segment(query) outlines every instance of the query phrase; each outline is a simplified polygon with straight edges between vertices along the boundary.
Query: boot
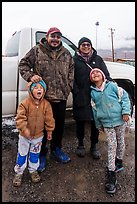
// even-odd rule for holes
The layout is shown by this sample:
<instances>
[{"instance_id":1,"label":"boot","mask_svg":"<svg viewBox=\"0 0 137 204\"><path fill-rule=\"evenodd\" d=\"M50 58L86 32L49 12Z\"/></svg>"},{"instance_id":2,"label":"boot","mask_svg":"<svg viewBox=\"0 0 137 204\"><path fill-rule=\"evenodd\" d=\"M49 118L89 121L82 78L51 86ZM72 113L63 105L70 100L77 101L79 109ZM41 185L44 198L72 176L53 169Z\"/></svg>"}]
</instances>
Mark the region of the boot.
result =
<instances>
[{"instance_id":1,"label":"boot","mask_svg":"<svg viewBox=\"0 0 137 204\"><path fill-rule=\"evenodd\" d=\"M84 145L80 146L78 146L76 150L76 152L77 156L82 157L84 157L86 152L85 151Z\"/></svg>"},{"instance_id":2,"label":"boot","mask_svg":"<svg viewBox=\"0 0 137 204\"><path fill-rule=\"evenodd\" d=\"M119 172L123 170L124 169L123 166L123 161L120 159L116 158L115 160L115 164L116 168L115 167L115 172Z\"/></svg>"},{"instance_id":3,"label":"boot","mask_svg":"<svg viewBox=\"0 0 137 204\"><path fill-rule=\"evenodd\" d=\"M116 176L116 172L115 171L111 171L107 170L107 180L105 185L106 191L106 192L110 194L114 194L116 191L116 182L117 184Z\"/></svg>"},{"instance_id":4,"label":"boot","mask_svg":"<svg viewBox=\"0 0 137 204\"><path fill-rule=\"evenodd\" d=\"M90 152L94 159L100 159L101 156L99 150L97 150L96 145L97 144L92 144L90 150Z\"/></svg>"}]
</instances>

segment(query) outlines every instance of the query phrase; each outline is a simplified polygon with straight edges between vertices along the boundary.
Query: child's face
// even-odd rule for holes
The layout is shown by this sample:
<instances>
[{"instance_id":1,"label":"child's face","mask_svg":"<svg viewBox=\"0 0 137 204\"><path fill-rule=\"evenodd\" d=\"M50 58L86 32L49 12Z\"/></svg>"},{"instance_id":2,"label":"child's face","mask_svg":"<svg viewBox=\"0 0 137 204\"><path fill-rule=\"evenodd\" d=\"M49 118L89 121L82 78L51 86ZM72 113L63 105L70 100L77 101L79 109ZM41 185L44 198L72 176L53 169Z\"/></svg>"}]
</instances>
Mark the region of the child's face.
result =
<instances>
[{"instance_id":1,"label":"child's face","mask_svg":"<svg viewBox=\"0 0 137 204\"><path fill-rule=\"evenodd\" d=\"M32 92L35 99L36 99L40 100L43 95L44 91L43 87L39 84L37 83L35 87L34 87Z\"/></svg>"},{"instance_id":2,"label":"child's face","mask_svg":"<svg viewBox=\"0 0 137 204\"><path fill-rule=\"evenodd\" d=\"M100 72L96 70L97 71L93 71L92 76L92 81L95 82L100 82L98 81L103 82L103 77L101 73L102 72Z\"/></svg>"}]
</instances>

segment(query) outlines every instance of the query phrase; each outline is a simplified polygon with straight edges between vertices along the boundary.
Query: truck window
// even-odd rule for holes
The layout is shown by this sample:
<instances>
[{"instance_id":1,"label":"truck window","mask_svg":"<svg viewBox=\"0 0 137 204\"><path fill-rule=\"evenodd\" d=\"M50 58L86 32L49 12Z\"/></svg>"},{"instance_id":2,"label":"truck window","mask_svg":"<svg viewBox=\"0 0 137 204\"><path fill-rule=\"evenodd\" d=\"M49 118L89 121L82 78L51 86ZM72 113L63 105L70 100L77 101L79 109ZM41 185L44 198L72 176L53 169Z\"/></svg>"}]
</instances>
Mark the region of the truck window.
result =
<instances>
[{"instance_id":1,"label":"truck window","mask_svg":"<svg viewBox=\"0 0 137 204\"><path fill-rule=\"evenodd\" d=\"M8 41L7 44L5 51L5 55L8 57L18 56L19 41L20 36L20 32L15 33Z\"/></svg>"},{"instance_id":2,"label":"truck window","mask_svg":"<svg viewBox=\"0 0 137 204\"><path fill-rule=\"evenodd\" d=\"M77 48L70 40L63 36L62 37L63 46L67 48L70 52L72 56L74 55Z\"/></svg>"},{"instance_id":3,"label":"truck window","mask_svg":"<svg viewBox=\"0 0 137 204\"><path fill-rule=\"evenodd\" d=\"M122 58L121 59L117 59L117 63L118 62L126 64L131 65L135 67L135 59L127 59L123 58L125 59Z\"/></svg>"},{"instance_id":4,"label":"truck window","mask_svg":"<svg viewBox=\"0 0 137 204\"><path fill-rule=\"evenodd\" d=\"M76 47L70 40L63 36L62 37L63 46L67 48L70 52L72 55L73 56L75 52L76 48ZM36 44L39 44L39 42L41 38L45 37L46 32L38 32L40 31L36 32Z\"/></svg>"}]
</instances>

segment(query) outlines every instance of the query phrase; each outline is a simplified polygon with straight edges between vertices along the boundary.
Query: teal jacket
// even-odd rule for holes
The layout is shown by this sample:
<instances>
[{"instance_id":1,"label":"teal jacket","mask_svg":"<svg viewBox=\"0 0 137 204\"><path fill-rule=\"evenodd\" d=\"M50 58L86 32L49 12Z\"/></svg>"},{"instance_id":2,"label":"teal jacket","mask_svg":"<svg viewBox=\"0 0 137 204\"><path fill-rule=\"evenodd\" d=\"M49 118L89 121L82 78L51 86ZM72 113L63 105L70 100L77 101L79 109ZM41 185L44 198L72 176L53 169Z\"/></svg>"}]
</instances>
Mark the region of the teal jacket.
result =
<instances>
[{"instance_id":1,"label":"teal jacket","mask_svg":"<svg viewBox=\"0 0 137 204\"><path fill-rule=\"evenodd\" d=\"M131 107L130 100L128 96L128 94L123 88L119 87L118 86L116 83L109 81L107 81L104 86L104 88L102 91L98 89L95 87L91 86L91 103L95 120L96 126L98 128L102 127L101 126L110 128L111 127L115 127L123 124L124 122L121 115L126 114L130 115L131 111Z\"/></svg>"}]
</instances>

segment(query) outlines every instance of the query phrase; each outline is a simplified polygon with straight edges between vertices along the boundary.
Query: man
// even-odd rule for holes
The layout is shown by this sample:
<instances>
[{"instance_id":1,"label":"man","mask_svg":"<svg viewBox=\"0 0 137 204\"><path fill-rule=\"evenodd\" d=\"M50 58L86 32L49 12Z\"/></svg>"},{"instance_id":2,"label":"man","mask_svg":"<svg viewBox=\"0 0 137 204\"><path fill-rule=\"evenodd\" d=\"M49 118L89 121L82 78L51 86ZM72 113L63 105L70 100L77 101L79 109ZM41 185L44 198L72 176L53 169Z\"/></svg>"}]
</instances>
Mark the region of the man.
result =
<instances>
[{"instance_id":1,"label":"man","mask_svg":"<svg viewBox=\"0 0 137 204\"><path fill-rule=\"evenodd\" d=\"M19 64L19 68L21 76L27 81L37 82L42 79L44 80L47 85L47 91L45 97L50 103L52 107L54 119L55 119L55 129L53 132L53 136L50 145L51 155L50 153L51 158L56 160L62 163L66 163L70 161L69 156L65 154L62 150L62 141L64 129L65 116L66 106L66 102L69 94L72 90L73 84L74 70L74 66L73 59L70 53L62 44L61 38L62 34L60 30L55 27L51 27L48 31L45 37L40 40L40 44L35 46L26 54L24 58L22 58ZM40 165L38 169L39 171L43 171L46 166L46 152L47 154L46 141L47 143L46 132L45 136L42 142L42 146L40 154Z\"/></svg>"}]
</instances>

